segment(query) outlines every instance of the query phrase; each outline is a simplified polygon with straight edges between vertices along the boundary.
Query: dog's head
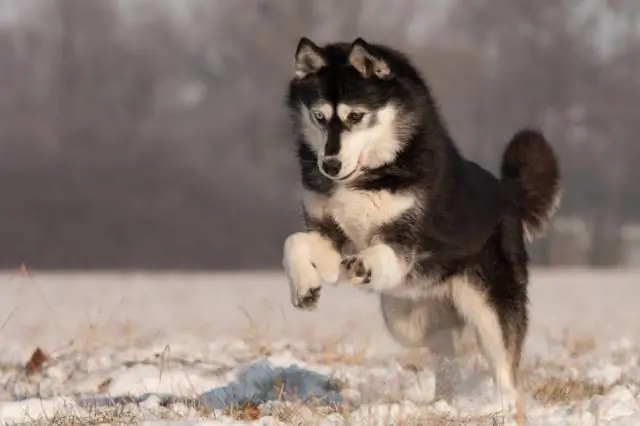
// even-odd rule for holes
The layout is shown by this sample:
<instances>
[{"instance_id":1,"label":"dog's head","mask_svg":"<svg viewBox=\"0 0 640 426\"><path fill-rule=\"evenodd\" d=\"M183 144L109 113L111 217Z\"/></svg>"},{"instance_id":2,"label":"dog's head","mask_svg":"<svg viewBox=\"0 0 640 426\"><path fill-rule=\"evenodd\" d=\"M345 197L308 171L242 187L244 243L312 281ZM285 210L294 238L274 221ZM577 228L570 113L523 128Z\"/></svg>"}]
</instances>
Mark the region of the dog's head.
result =
<instances>
[{"instance_id":1,"label":"dog's head","mask_svg":"<svg viewBox=\"0 0 640 426\"><path fill-rule=\"evenodd\" d=\"M288 100L295 126L300 137L316 155L319 169L326 177L339 182L346 182L355 178L367 169L375 169L393 161L410 135L415 118L411 79L412 68L401 54L383 46L369 44L360 37L351 43L336 43L320 47L307 38L301 38L295 53L295 74L290 83Z\"/></svg>"}]
</instances>

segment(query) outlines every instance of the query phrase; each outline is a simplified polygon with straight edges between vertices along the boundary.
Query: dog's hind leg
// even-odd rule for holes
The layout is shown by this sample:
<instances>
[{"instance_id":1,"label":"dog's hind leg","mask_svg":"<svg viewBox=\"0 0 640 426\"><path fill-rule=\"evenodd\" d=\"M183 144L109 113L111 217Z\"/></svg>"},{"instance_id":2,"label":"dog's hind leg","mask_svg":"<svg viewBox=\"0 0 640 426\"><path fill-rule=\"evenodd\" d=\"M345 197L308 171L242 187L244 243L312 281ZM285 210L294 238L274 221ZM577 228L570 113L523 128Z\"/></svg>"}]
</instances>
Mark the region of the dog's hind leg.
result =
<instances>
[{"instance_id":1,"label":"dog's hind leg","mask_svg":"<svg viewBox=\"0 0 640 426\"><path fill-rule=\"evenodd\" d=\"M450 404L453 400L458 386L461 382L460 366L458 362L455 343L459 333L458 329L445 329L437 332L427 338L427 346L429 350L434 358L435 368L435 386L434 401L444 400Z\"/></svg>"},{"instance_id":2,"label":"dog's hind leg","mask_svg":"<svg viewBox=\"0 0 640 426\"><path fill-rule=\"evenodd\" d=\"M513 291L508 291L497 300L489 300L487 293L488 286L480 281L472 282L468 276L458 276L451 280L451 289L452 301L460 313L475 330L479 345L485 357L491 366L493 373L496 390L505 408L515 409L515 420L518 425L524 425L526 416L522 396L516 387L516 382L524 339L527 327L526 295L518 283L513 286L514 282L503 282L502 290L508 289ZM474 279L480 280L478 276Z\"/></svg>"},{"instance_id":3,"label":"dog's hind leg","mask_svg":"<svg viewBox=\"0 0 640 426\"><path fill-rule=\"evenodd\" d=\"M505 339L511 365L512 380L516 388L516 421L519 426L524 426L526 418L523 397L517 393L520 383L519 377L520 373L520 364L523 346L528 326L526 307L523 301L515 306L513 314L514 321L510 323L503 321L503 332L506 337Z\"/></svg>"},{"instance_id":4,"label":"dog's hind leg","mask_svg":"<svg viewBox=\"0 0 640 426\"><path fill-rule=\"evenodd\" d=\"M514 352L509 351L507 344L510 340L509 336L505 336L499 312L490 304L480 285L476 285L465 276L458 276L451 280L451 289L452 301L459 312L473 328L476 333L479 345L493 371L494 383L499 393L503 396L517 396L513 374Z\"/></svg>"},{"instance_id":5,"label":"dog's hind leg","mask_svg":"<svg viewBox=\"0 0 640 426\"><path fill-rule=\"evenodd\" d=\"M387 327L392 336L397 342L406 347L427 347L434 360L435 374L435 401L442 399L448 402L452 401L461 378L456 351L456 340L464 323L462 318L456 311L449 299L442 297L433 297L417 299L398 297L388 294L381 294L381 301L382 313Z\"/></svg>"},{"instance_id":6,"label":"dog's hind leg","mask_svg":"<svg viewBox=\"0 0 640 426\"><path fill-rule=\"evenodd\" d=\"M513 380L516 387L519 385L520 365L524 343L528 327L528 319L525 302L525 300L514 303L509 315L512 321L507 321L506 318L502 321L503 331L510 360Z\"/></svg>"}]
</instances>

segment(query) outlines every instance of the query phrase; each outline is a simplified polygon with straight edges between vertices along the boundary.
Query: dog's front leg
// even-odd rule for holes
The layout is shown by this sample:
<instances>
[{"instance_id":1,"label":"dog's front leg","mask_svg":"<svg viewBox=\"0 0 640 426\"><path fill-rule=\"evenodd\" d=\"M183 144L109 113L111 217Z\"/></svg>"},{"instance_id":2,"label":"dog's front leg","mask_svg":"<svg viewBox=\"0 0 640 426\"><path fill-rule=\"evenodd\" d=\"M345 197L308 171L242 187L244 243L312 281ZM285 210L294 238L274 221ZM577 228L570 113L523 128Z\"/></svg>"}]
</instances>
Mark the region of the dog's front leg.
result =
<instances>
[{"instance_id":1,"label":"dog's front leg","mask_svg":"<svg viewBox=\"0 0 640 426\"><path fill-rule=\"evenodd\" d=\"M320 233L315 231L293 233L287 238L284 245L283 264L289 284L291 299L293 306L302 310L310 310L316 308L322 285L336 283L339 277L341 256L335 248L331 240Z\"/></svg>"},{"instance_id":2,"label":"dog's front leg","mask_svg":"<svg viewBox=\"0 0 640 426\"><path fill-rule=\"evenodd\" d=\"M374 244L355 255L345 257L341 264L341 272L342 278L352 284L357 285L361 288L367 290L374 292L381 293L391 290L403 284L411 266L411 259L407 252L400 247L391 245L383 242L379 242Z\"/></svg>"}]
</instances>

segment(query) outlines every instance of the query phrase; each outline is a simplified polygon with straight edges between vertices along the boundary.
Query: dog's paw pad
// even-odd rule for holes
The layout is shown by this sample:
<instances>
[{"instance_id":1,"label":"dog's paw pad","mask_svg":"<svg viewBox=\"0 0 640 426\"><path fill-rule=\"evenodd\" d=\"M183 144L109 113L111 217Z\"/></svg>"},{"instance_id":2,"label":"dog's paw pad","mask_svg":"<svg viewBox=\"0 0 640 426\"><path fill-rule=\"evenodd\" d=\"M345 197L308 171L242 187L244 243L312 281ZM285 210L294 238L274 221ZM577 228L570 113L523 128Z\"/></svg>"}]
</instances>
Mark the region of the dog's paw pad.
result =
<instances>
[{"instance_id":1,"label":"dog's paw pad","mask_svg":"<svg viewBox=\"0 0 640 426\"><path fill-rule=\"evenodd\" d=\"M349 282L356 284L369 284L371 281L372 272L371 271L364 262L359 256L350 256L343 259L341 264L344 274Z\"/></svg>"},{"instance_id":2,"label":"dog's paw pad","mask_svg":"<svg viewBox=\"0 0 640 426\"><path fill-rule=\"evenodd\" d=\"M312 310L316 308L320 296L321 288L319 287L310 289L305 293L297 297L294 303L294 307L303 310Z\"/></svg>"}]
</instances>

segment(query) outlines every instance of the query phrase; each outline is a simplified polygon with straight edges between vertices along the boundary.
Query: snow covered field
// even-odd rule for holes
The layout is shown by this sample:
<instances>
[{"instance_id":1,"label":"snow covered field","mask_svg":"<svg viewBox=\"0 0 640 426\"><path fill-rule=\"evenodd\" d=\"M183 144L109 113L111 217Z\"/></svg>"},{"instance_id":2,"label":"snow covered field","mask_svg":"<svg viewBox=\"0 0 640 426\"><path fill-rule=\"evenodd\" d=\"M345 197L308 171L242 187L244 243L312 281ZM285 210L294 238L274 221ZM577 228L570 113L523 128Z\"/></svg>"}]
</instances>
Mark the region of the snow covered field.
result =
<instances>
[{"instance_id":1,"label":"snow covered field","mask_svg":"<svg viewBox=\"0 0 640 426\"><path fill-rule=\"evenodd\" d=\"M298 312L290 306L285 280L279 273L171 274L125 273L83 274L6 272L0 275L0 424L118 424L175 425L260 424L496 425L513 423L512 410L495 397L487 368L472 346L464 349L461 361L464 380L455 403L433 402L433 379L428 353L400 348L385 333L374 296L347 287L325 288L316 312ZM527 425L640 425L640 271L533 270L531 275L532 325L525 351L523 371ZM38 346L44 353L32 356Z\"/></svg>"}]
</instances>

